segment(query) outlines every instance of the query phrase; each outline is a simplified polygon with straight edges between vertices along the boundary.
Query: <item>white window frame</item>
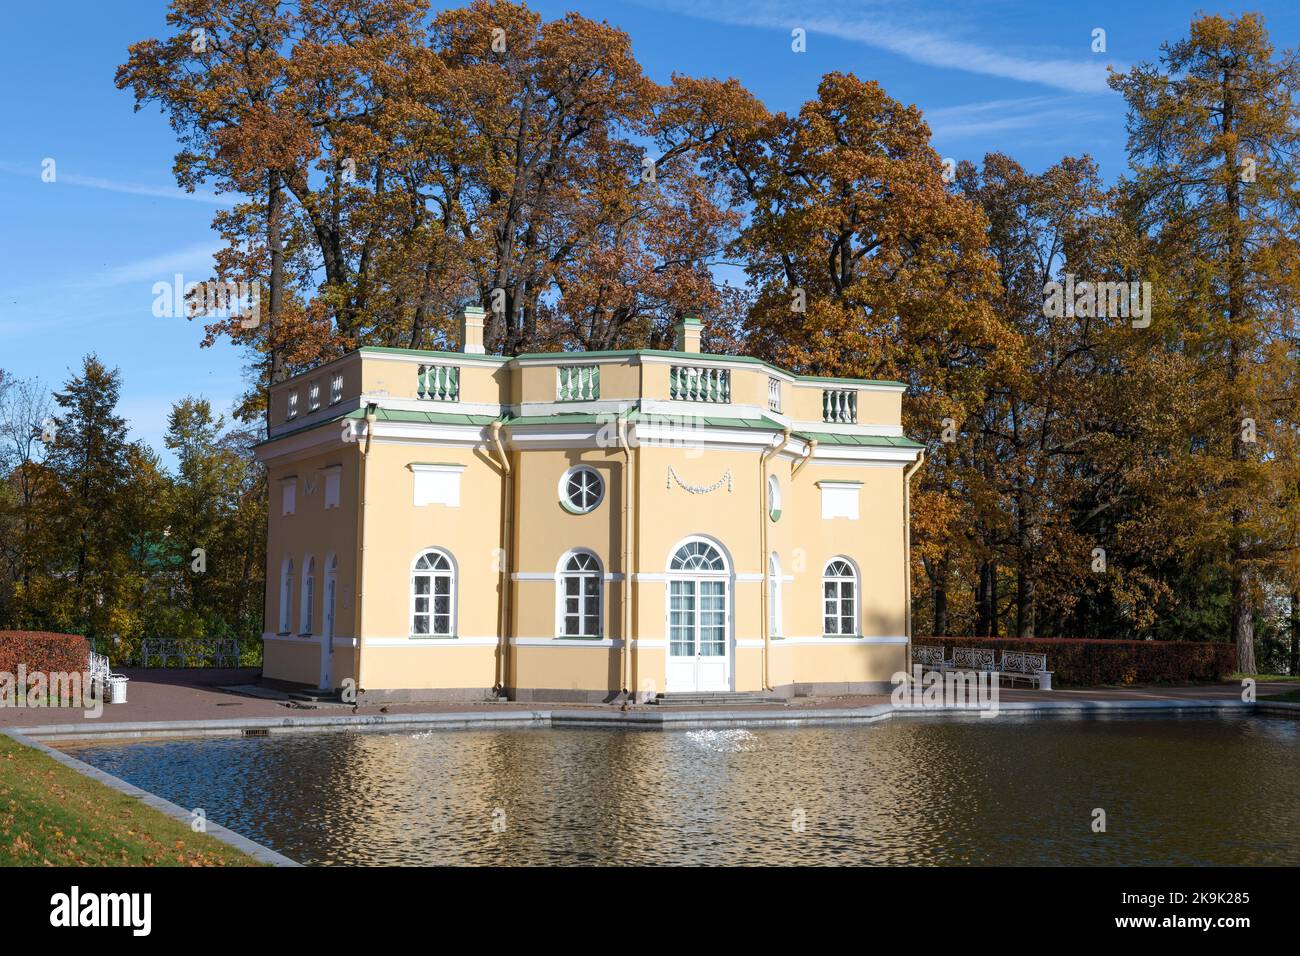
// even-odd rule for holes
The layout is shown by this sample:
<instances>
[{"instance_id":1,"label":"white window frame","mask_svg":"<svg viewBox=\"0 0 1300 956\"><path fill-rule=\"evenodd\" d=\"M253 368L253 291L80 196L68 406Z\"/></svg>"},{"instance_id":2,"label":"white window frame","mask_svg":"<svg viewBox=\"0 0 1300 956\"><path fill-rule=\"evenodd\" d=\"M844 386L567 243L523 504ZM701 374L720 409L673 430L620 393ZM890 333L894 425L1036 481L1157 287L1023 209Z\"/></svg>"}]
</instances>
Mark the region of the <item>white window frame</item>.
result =
<instances>
[{"instance_id":1,"label":"white window frame","mask_svg":"<svg viewBox=\"0 0 1300 956\"><path fill-rule=\"evenodd\" d=\"M599 470L588 464L579 464L568 469L561 475L557 488L557 493L562 507L571 514L578 515L590 514L600 507L603 502L607 492L608 482ZM581 472L587 472L595 476L600 483L600 490L594 502L584 509L575 506L569 499L569 481Z\"/></svg>"},{"instance_id":2,"label":"white window frame","mask_svg":"<svg viewBox=\"0 0 1300 956\"><path fill-rule=\"evenodd\" d=\"M319 381L314 381L310 383L308 390L308 408L309 412L314 412L320 408L320 385Z\"/></svg>"},{"instance_id":3,"label":"white window frame","mask_svg":"<svg viewBox=\"0 0 1300 956\"><path fill-rule=\"evenodd\" d=\"M767 483L767 501L768 515L771 521L775 522L780 519L782 512L782 496L780 482L776 475L769 475Z\"/></svg>"},{"instance_id":4,"label":"white window frame","mask_svg":"<svg viewBox=\"0 0 1300 956\"><path fill-rule=\"evenodd\" d=\"M293 584L294 564L291 556L285 555L282 560L280 583L279 634L291 634L292 624Z\"/></svg>"},{"instance_id":5,"label":"white window frame","mask_svg":"<svg viewBox=\"0 0 1300 956\"><path fill-rule=\"evenodd\" d=\"M604 635L604 568L599 556L589 549L579 548L566 552L557 564L556 577L556 638L581 639L601 639ZM567 611L568 590L567 583L572 577L579 580L578 604L579 633L570 633L567 629L567 619L572 616ZM585 586L594 582L596 604L594 632L587 633L586 625L587 615L583 609L587 595ZM588 557L594 564L594 569L575 571L568 568L569 563L579 557Z\"/></svg>"},{"instance_id":6,"label":"white window frame","mask_svg":"<svg viewBox=\"0 0 1300 956\"><path fill-rule=\"evenodd\" d=\"M458 586L458 566L451 552L442 547L432 546L420 550L412 560L410 569L408 625L410 639L444 639L453 638L457 636ZM435 612L433 606L436 590L435 580L439 577L449 577L448 596L448 631L440 632L434 630ZM426 576L431 579L427 596L430 602L428 612L419 612L429 617L429 630L422 634L415 629L417 591L416 586L417 576ZM445 559L449 569L417 569L416 565L426 554L436 554Z\"/></svg>"},{"instance_id":7,"label":"white window frame","mask_svg":"<svg viewBox=\"0 0 1300 956\"><path fill-rule=\"evenodd\" d=\"M296 512L296 497L297 479L294 475L293 477L283 478L280 482L282 494L282 516L294 515Z\"/></svg>"},{"instance_id":8,"label":"white window frame","mask_svg":"<svg viewBox=\"0 0 1300 956\"><path fill-rule=\"evenodd\" d=\"M286 420L292 420L296 418L298 414L298 407L299 395L297 389L289 393L287 401L287 409Z\"/></svg>"},{"instance_id":9,"label":"white window frame","mask_svg":"<svg viewBox=\"0 0 1300 956\"><path fill-rule=\"evenodd\" d=\"M330 405L338 404L342 400L343 390L343 377L342 373L337 373L332 376L330 386Z\"/></svg>"},{"instance_id":10,"label":"white window frame","mask_svg":"<svg viewBox=\"0 0 1300 956\"><path fill-rule=\"evenodd\" d=\"M852 638L860 635L861 591L859 584L860 577L856 563L844 555L837 555L826 562L823 568L820 598L822 604L823 636L834 638ZM851 595L850 632L846 633L842 630L844 616L844 589L845 583L851 587ZM830 574L832 567L840 563L849 570L849 574ZM826 595L826 584L834 584L837 592L833 598ZM833 616L836 620L837 630L833 631L826 626ZM830 602L834 602L834 613L830 607Z\"/></svg>"},{"instance_id":11,"label":"white window frame","mask_svg":"<svg viewBox=\"0 0 1300 956\"><path fill-rule=\"evenodd\" d=\"M315 562L313 554L304 555L301 589L302 593L300 608L300 635L312 635L314 631L315 575Z\"/></svg>"},{"instance_id":12,"label":"white window frame","mask_svg":"<svg viewBox=\"0 0 1300 956\"><path fill-rule=\"evenodd\" d=\"M341 499L341 465L331 465L322 469L324 474L323 500L325 509L332 509L340 507Z\"/></svg>"}]
</instances>

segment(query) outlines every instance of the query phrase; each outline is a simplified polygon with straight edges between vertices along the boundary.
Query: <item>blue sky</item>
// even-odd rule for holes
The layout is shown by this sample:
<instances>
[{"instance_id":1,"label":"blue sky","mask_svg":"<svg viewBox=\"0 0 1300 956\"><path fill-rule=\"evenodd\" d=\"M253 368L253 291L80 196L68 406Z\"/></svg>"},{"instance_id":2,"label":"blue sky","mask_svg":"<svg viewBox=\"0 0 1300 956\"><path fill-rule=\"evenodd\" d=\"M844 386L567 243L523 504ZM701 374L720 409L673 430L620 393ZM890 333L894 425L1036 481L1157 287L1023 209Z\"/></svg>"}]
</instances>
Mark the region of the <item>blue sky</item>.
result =
<instances>
[{"instance_id":1,"label":"blue sky","mask_svg":"<svg viewBox=\"0 0 1300 956\"><path fill-rule=\"evenodd\" d=\"M164 32L165 0L69 0L54 15L49 4L7 3L0 17L0 368L57 388L90 350L123 372L123 413L136 436L160 450L169 405L187 394L204 395L223 413L242 389L244 357L226 344L200 350L202 328L182 318L154 318L152 286L181 272L188 279L206 279L216 241L210 217L230 200L207 193L189 196L176 188L170 171L176 143L164 117L152 108L133 114L131 96L112 84L130 42ZM1160 42L1184 37L1194 12L1262 12L1276 47L1294 47L1300 39L1300 7L1291 0L1270 0L1241 7L1175 0L1138 3L1035 3L1024 0L929 0L914 3L832 0L777 3L766 0L547 0L530 4L549 19L572 9L628 31L639 59L652 77L665 82L673 72L738 78L774 109L792 111L813 94L821 74L835 69L878 80L894 98L923 108L941 156L977 160L991 150L1006 152L1036 171L1069 154L1091 153L1111 180L1125 171L1124 103L1104 85L1105 68L1156 59ZM807 30L807 52L791 51L793 28ZM1091 51L1095 28L1106 30L1106 52ZM42 182L42 161L56 161L56 182Z\"/></svg>"}]
</instances>

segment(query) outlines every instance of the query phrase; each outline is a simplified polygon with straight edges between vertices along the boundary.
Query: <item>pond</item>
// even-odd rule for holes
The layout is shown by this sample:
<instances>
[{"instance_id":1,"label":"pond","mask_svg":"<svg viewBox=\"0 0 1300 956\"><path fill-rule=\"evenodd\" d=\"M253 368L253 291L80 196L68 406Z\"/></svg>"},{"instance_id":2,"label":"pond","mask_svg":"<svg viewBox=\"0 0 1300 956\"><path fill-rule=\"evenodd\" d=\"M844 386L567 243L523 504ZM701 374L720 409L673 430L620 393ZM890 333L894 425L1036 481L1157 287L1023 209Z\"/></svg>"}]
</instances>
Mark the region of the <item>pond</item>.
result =
<instances>
[{"instance_id":1,"label":"pond","mask_svg":"<svg viewBox=\"0 0 1300 956\"><path fill-rule=\"evenodd\" d=\"M453 864L1005 865L1300 864L1300 723L1284 719L1199 716L1154 719L1106 718L901 719L871 725L655 732L583 729L290 734L256 738L187 739L64 748L86 761L310 865Z\"/></svg>"}]
</instances>

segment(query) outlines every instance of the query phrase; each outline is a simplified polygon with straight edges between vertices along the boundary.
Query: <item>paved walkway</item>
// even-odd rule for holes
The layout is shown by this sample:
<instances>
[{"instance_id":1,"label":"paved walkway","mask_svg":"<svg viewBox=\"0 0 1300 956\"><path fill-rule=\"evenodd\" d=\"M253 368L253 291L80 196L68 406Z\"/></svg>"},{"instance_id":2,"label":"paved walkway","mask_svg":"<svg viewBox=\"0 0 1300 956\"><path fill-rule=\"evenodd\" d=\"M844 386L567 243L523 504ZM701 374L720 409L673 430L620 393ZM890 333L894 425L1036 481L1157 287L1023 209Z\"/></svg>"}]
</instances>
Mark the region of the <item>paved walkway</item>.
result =
<instances>
[{"instance_id":1,"label":"paved walkway","mask_svg":"<svg viewBox=\"0 0 1300 956\"><path fill-rule=\"evenodd\" d=\"M526 711L561 708L566 711L643 711L649 713L687 712L705 715L707 708L646 705L623 708L618 705L530 702L481 703L461 701L375 704L356 708L336 706L305 707L283 700L265 699L234 693L221 687L255 683L258 670L213 670L203 671L123 670L130 679L127 704L105 705L102 718L89 718L81 709L0 707L0 729L104 722L119 723L291 718L311 716L433 714ZM1058 689L1048 692L1026 689L1000 689L1001 702L1142 701L1214 700L1241 701L1241 687L1239 682L1209 685L1073 689ZM890 703L887 695L853 695L832 697L796 698L787 704L721 705L727 711L800 713L822 709L845 710L863 709ZM1297 683L1260 683L1256 689L1260 699L1297 689Z\"/></svg>"}]
</instances>

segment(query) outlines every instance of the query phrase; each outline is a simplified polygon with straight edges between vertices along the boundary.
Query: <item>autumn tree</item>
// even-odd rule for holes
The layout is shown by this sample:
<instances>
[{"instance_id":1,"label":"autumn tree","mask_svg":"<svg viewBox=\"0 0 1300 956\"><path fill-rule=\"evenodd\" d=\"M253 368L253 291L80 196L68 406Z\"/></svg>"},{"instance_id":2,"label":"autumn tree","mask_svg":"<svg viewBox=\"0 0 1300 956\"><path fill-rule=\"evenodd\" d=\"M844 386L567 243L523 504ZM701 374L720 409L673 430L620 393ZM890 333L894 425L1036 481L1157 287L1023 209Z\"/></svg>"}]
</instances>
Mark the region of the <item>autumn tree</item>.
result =
<instances>
[{"instance_id":1,"label":"autumn tree","mask_svg":"<svg viewBox=\"0 0 1300 956\"><path fill-rule=\"evenodd\" d=\"M1300 251L1297 145L1300 141L1300 65L1293 50L1276 56L1259 15L1247 14L1235 19L1207 15L1194 20L1187 39L1163 46L1159 64L1142 64L1110 79L1129 106L1129 148L1134 177L1126 184L1141 231L1150 238L1149 256L1165 287L1174 342L1192 384L1182 409L1187 444L1169 450L1178 494L1167 513L1197 529L1196 554L1227 554L1231 593L1231 632L1242 671L1254 672L1254 617L1260 602L1260 573L1277 559L1282 542L1271 481L1279 432L1294 428L1298 397L1293 386L1268 372L1273 362L1294 362Z\"/></svg>"}]
</instances>

